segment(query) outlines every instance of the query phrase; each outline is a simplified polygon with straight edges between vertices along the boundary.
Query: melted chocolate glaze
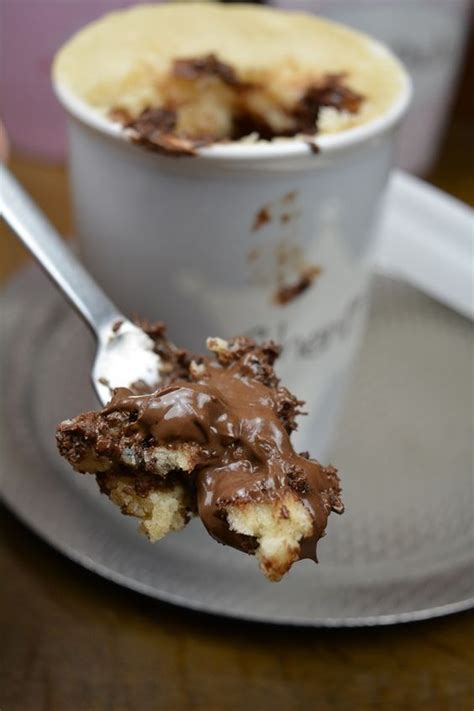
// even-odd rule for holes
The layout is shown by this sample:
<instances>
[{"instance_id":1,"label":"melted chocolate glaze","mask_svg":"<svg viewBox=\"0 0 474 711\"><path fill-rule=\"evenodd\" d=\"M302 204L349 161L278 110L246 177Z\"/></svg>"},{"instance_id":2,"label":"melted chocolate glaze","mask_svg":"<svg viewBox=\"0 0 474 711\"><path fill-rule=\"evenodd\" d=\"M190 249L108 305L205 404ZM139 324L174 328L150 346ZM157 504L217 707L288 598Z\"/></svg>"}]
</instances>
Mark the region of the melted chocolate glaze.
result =
<instances>
[{"instance_id":1,"label":"melted chocolate glaze","mask_svg":"<svg viewBox=\"0 0 474 711\"><path fill-rule=\"evenodd\" d=\"M343 512L337 471L296 453L291 444L289 434L294 427L294 418L300 403L284 388L280 387L271 367L275 355L271 345L260 349L245 339L240 339L241 351L236 348L236 361L228 363L205 362L198 377L193 380L177 380L153 394L137 395L126 389L117 390L110 404L103 410L103 414L128 413L131 417L129 426L145 441L163 445L192 442L200 446L199 463L195 471L198 512L209 533L219 541L251 553L256 545L254 539L231 531L226 520L227 506L253 502L282 501L289 493L302 502L312 516L313 531L302 543L300 557L316 558L316 542L323 536L330 511ZM286 421L281 413L290 410L294 412Z\"/></svg>"}]
</instances>

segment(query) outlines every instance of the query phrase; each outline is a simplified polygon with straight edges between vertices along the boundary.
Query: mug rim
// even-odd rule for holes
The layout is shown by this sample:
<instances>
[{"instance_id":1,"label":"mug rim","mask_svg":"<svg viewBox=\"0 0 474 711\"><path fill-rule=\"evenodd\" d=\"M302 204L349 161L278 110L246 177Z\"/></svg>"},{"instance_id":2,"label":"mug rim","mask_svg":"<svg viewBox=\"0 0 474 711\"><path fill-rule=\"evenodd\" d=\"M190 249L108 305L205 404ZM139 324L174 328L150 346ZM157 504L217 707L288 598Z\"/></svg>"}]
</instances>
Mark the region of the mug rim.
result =
<instances>
[{"instance_id":1,"label":"mug rim","mask_svg":"<svg viewBox=\"0 0 474 711\"><path fill-rule=\"evenodd\" d=\"M238 141L214 144L196 149L193 160L204 159L214 161L228 160L237 161L243 160L248 161L277 160L313 156L317 158L319 154L327 155L357 146L377 137L396 125L403 117L407 110L413 96L413 85L412 80L405 67L395 55L382 44L384 50L390 54L398 66L403 82L398 95L394 101L384 113L361 125L333 133L314 136L314 142L319 150L314 153L309 139L295 138L249 143ZM87 126L104 135L131 145L123 134L121 125L111 121L53 78L52 83L56 96L67 113Z\"/></svg>"}]
</instances>

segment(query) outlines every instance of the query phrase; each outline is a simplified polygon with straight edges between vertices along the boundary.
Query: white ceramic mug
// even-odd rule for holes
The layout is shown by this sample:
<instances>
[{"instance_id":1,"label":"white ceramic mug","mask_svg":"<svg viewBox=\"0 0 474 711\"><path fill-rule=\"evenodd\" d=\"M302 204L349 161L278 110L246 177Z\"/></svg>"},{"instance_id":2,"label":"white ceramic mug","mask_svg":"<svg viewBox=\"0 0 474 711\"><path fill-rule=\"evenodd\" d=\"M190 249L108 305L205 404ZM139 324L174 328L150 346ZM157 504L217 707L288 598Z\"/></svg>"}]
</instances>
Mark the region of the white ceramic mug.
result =
<instances>
[{"instance_id":1,"label":"white ceramic mug","mask_svg":"<svg viewBox=\"0 0 474 711\"><path fill-rule=\"evenodd\" d=\"M321 151L314 155L303 141L219 144L201 150L198 156L177 158L153 154L124 140L118 129L59 87L55 88L70 117L70 168L78 237L83 260L102 286L125 312L165 321L173 341L202 353L206 335L230 336L243 333L280 342L285 347L277 369L284 383L304 401L309 415L301 420L295 446L325 458L337 419L348 374L363 333L374 235L374 222L392 162L396 128L410 101L410 82L407 76L402 91L387 113L365 125L337 134L323 135L316 140ZM274 303L280 268L288 270L287 279L297 279L302 262L322 270L309 288L284 306Z\"/></svg>"}]
</instances>

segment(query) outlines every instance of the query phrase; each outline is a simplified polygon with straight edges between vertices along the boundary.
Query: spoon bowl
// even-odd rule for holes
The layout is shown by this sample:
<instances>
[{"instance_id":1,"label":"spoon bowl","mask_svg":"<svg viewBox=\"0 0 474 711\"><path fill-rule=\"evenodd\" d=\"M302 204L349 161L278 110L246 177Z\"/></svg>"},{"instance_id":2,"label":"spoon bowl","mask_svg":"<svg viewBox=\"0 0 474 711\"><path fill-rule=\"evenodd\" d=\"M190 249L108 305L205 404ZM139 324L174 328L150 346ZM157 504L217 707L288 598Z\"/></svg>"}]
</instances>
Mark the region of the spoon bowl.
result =
<instances>
[{"instance_id":1,"label":"spoon bowl","mask_svg":"<svg viewBox=\"0 0 474 711\"><path fill-rule=\"evenodd\" d=\"M4 165L0 165L0 213L2 217L91 329L96 339L97 351L91 373L93 387L101 403L106 405L116 387L132 387L137 382L150 387L159 384L161 358L154 351L154 342L144 331L129 320L120 312L100 288L15 178Z\"/></svg>"}]
</instances>

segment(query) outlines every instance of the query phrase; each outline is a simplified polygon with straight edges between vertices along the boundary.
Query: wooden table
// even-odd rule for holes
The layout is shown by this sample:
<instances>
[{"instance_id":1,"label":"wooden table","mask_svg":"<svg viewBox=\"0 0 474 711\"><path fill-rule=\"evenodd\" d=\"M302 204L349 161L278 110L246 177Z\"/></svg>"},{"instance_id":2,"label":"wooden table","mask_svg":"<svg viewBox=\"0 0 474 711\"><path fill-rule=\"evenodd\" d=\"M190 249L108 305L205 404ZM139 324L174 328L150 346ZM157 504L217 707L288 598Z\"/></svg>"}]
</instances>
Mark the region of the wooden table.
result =
<instances>
[{"instance_id":1,"label":"wooden table","mask_svg":"<svg viewBox=\"0 0 474 711\"><path fill-rule=\"evenodd\" d=\"M177 609L115 586L73 564L41 542L4 509L0 509L0 711L103 711L190 709L212 711L248 709L346 711L416 709L420 711L469 711L474 708L474 687L470 677L473 665L474 613L466 613L439 620L390 628L346 631L297 630L234 622ZM71 224L64 169L16 157L11 167L61 231L70 234ZM472 129L462 115L452 125L439 162L431 177L434 183L468 202L474 203L474 175L466 148L473 139ZM0 230L0 283L13 273L27 257L3 226Z\"/></svg>"}]
</instances>

